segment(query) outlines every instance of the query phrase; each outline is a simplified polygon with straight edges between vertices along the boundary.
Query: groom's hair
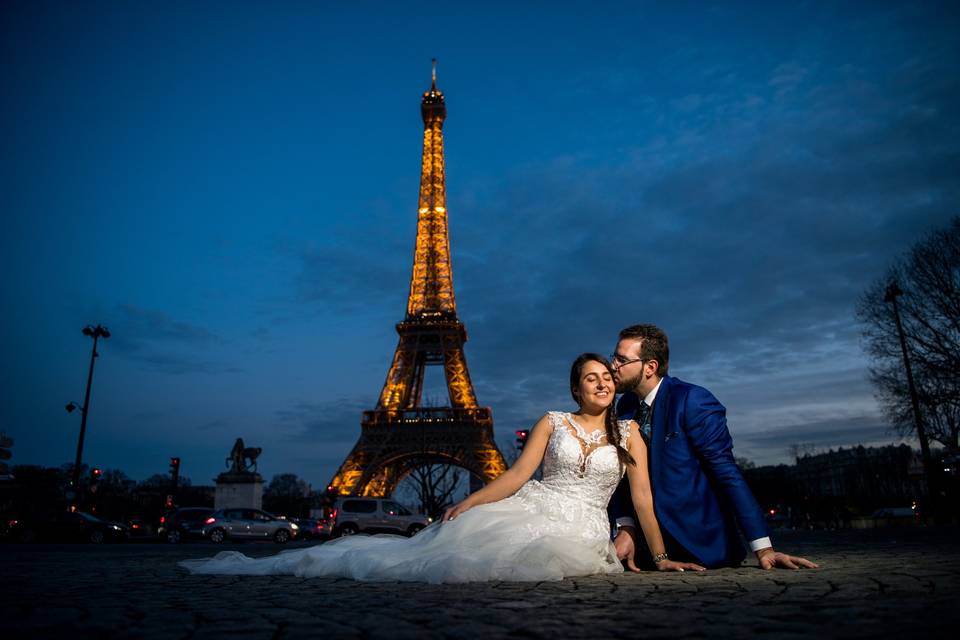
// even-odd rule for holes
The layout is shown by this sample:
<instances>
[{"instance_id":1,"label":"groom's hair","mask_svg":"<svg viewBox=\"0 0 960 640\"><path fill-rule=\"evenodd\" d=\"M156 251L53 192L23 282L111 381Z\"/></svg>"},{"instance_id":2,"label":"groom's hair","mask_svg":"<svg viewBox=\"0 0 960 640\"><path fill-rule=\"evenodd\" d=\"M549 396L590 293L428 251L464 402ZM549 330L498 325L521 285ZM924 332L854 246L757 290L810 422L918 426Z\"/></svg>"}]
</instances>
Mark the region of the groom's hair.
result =
<instances>
[{"instance_id":1,"label":"groom's hair","mask_svg":"<svg viewBox=\"0 0 960 640\"><path fill-rule=\"evenodd\" d=\"M657 375L661 377L667 376L669 360L669 347L667 335L663 330L653 324L639 324L627 327L620 331L618 340L631 339L641 340L640 357L644 360L656 360L658 364Z\"/></svg>"}]
</instances>

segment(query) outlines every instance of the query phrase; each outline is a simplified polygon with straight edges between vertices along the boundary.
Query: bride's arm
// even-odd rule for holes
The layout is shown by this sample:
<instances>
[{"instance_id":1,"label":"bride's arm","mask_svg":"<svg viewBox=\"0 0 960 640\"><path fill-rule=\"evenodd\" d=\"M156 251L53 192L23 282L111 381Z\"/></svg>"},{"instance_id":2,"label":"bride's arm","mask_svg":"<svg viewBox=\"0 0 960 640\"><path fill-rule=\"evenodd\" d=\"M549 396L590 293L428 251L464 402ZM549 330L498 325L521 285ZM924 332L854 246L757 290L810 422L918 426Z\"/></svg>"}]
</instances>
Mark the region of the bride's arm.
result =
<instances>
[{"instance_id":1,"label":"bride's arm","mask_svg":"<svg viewBox=\"0 0 960 640\"><path fill-rule=\"evenodd\" d=\"M544 415L533 427L520 456L511 467L497 478L453 507L447 509L442 519L444 521L450 520L472 507L500 500L514 494L533 474L542 462L548 441L553 429L548 416Z\"/></svg>"},{"instance_id":2,"label":"bride's arm","mask_svg":"<svg viewBox=\"0 0 960 640\"><path fill-rule=\"evenodd\" d=\"M633 505L636 512L649 550L653 557L658 570L665 571L673 570L682 571L686 569L705 570L702 566L692 563L683 563L670 560L666 557L665 546L657 519L654 511L653 498L648 467L647 447L639 432L637 422L630 421L630 436L627 442L627 449L636 464L627 466L627 473ZM663 558L659 562L655 559L659 557Z\"/></svg>"}]
</instances>

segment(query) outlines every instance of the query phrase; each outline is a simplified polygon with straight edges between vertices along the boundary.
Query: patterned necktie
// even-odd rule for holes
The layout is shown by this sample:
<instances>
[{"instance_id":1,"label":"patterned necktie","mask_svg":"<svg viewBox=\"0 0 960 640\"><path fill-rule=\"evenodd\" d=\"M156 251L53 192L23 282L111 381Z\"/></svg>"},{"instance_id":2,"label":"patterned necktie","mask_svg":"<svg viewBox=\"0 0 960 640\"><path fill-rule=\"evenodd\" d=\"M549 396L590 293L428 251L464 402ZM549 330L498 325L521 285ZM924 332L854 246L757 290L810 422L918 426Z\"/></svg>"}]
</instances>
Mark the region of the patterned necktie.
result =
<instances>
[{"instance_id":1,"label":"patterned necktie","mask_svg":"<svg viewBox=\"0 0 960 640\"><path fill-rule=\"evenodd\" d=\"M646 440L649 441L651 436L652 427L651 426L651 408L645 401L641 401L639 406L635 414L634 419L638 424L641 432Z\"/></svg>"}]
</instances>

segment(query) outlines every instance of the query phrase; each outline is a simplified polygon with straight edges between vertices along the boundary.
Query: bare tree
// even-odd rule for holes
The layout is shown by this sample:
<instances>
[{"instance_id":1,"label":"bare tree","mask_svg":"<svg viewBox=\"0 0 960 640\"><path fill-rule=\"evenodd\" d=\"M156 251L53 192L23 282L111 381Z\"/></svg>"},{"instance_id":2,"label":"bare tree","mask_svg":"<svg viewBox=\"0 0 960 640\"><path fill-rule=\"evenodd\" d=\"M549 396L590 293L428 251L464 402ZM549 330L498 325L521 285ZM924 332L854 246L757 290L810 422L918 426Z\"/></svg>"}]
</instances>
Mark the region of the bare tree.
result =
<instances>
[{"instance_id":1,"label":"bare tree","mask_svg":"<svg viewBox=\"0 0 960 640\"><path fill-rule=\"evenodd\" d=\"M309 498L311 491L309 484L292 473L275 474L264 490L263 495L263 505L267 511L291 517L305 516L309 509Z\"/></svg>"},{"instance_id":2,"label":"bare tree","mask_svg":"<svg viewBox=\"0 0 960 640\"><path fill-rule=\"evenodd\" d=\"M406 484L419 502L422 512L436 519L442 516L445 509L453 503L455 493L460 484L459 468L451 464L435 464L428 463L415 466L408 477Z\"/></svg>"},{"instance_id":3,"label":"bare tree","mask_svg":"<svg viewBox=\"0 0 960 640\"><path fill-rule=\"evenodd\" d=\"M928 437L952 449L957 449L960 432L960 215L944 228L934 231L918 242L885 275L866 290L858 303L855 315L863 327L864 349L873 362L870 374L877 398L890 420L902 435L910 435L915 428L904 371L903 358L892 307L884 301L884 293L890 283L896 282L905 293L899 300L899 309L918 394L923 422Z\"/></svg>"},{"instance_id":4,"label":"bare tree","mask_svg":"<svg viewBox=\"0 0 960 640\"><path fill-rule=\"evenodd\" d=\"M798 463L801 458L813 456L817 454L817 449L814 443L797 442L788 446L788 453L791 459Z\"/></svg>"}]
</instances>

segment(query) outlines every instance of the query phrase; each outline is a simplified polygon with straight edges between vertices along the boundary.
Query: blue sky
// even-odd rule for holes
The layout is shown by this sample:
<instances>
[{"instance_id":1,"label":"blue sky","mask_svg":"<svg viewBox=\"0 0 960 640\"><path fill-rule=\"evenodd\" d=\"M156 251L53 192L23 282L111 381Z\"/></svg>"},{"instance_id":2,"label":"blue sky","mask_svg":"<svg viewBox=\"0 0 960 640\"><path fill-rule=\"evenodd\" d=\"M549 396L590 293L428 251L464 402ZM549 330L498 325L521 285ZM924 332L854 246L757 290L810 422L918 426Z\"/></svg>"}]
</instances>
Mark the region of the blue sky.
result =
<instances>
[{"instance_id":1,"label":"blue sky","mask_svg":"<svg viewBox=\"0 0 960 640\"><path fill-rule=\"evenodd\" d=\"M435 56L448 107L445 133L450 224L458 310L468 329L467 358L481 403L492 408L502 442L547 410L571 408L565 382L570 361L582 350L609 352L619 327L638 322L657 322L671 334L673 375L708 386L727 406L737 454L765 464L786 461L789 444L804 442L820 447L894 442L869 388L852 309L858 296L909 244L957 213L960 167L957 9L949 3L790 3L483 3L437 7L435 3L7 3L0 10L2 237L3 353L0 427L16 439L13 463L58 464L72 460L80 418L62 411L66 400L82 400L90 345L79 329L100 322L113 331L98 360L84 460L141 478L164 471L173 454L196 484L211 481L236 437L263 448L261 473L293 472L323 487L359 435L359 411L374 406L397 341L393 325L403 316L415 233L421 131L419 104Z\"/></svg>"}]
</instances>

